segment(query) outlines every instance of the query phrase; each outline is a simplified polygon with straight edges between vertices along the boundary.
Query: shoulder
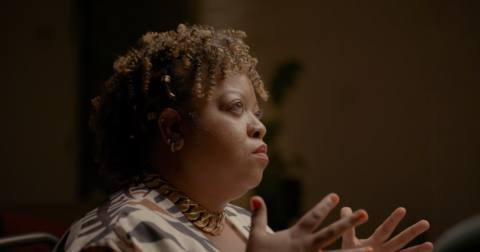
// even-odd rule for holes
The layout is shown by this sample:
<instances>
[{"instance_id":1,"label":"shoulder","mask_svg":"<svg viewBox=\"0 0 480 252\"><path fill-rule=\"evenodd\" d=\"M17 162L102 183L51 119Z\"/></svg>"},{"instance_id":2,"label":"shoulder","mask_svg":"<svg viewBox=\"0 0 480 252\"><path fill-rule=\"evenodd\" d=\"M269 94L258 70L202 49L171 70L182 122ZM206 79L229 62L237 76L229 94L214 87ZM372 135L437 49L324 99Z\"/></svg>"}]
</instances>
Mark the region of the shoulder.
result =
<instances>
[{"instance_id":1,"label":"shoulder","mask_svg":"<svg viewBox=\"0 0 480 252\"><path fill-rule=\"evenodd\" d=\"M114 194L104 204L88 213L73 225L62 240L65 244L64 248L68 251L82 251L92 248L102 247L115 251L147 251L152 250L173 251L194 250L201 251L197 247L209 247L208 241L197 234L189 221L184 218L181 212L177 210L173 203L156 192L140 186Z\"/></svg>"},{"instance_id":2,"label":"shoulder","mask_svg":"<svg viewBox=\"0 0 480 252\"><path fill-rule=\"evenodd\" d=\"M230 222L232 222L242 234L246 237L248 237L250 232L251 226L251 212L241 207L232 204L228 204L226 208L225 207L225 212L226 216Z\"/></svg>"},{"instance_id":3,"label":"shoulder","mask_svg":"<svg viewBox=\"0 0 480 252\"><path fill-rule=\"evenodd\" d=\"M238 206L231 204L227 204L226 210L227 214L231 215L247 217L248 218L252 217L251 216L251 212L248 210L239 206Z\"/></svg>"},{"instance_id":4,"label":"shoulder","mask_svg":"<svg viewBox=\"0 0 480 252\"><path fill-rule=\"evenodd\" d=\"M225 210L225 212L228 218L235 224L239 227L241 232L245 234L248 238L249 231L250 233L251 223L252 214L250 211L246 209L232 204L228 204ZM271 233L275 233L274 232L270 227L267 227L267 231Z\"/></svg>"},{"instance_id":5,"label":"shoulder","mask_svg":"<svg viewBox=\"0 0 480 252\"><path fill-rule=\"evenodd\" d=\"M249 227L251 223L251 212L241 207L232 204L228 204L225 209L225 213L228 218L236 220Z\"/></svg>"}]
</instances>

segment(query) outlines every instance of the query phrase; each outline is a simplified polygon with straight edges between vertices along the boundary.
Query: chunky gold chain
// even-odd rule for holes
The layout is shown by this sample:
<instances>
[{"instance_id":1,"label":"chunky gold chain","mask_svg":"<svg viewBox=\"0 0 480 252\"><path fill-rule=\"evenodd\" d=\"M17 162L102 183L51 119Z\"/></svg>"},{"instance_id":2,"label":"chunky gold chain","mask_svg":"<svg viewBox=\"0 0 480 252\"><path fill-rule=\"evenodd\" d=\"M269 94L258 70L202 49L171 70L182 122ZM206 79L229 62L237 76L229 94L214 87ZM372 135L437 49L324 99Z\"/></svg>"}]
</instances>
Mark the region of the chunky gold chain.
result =
<instances>
[{"instance_id":1,"label":"chunky gold chain","mask_svg":"<svg viewBox=\"0 0 480 252\"><path fill-rule=\"evenodd\" d=\"M210 211L192 200L182 192L155 175L148 175L144 181L144 184L148 187L156 190L161 194L173 202L190 222L191 222L199 229L204 232L215 236L220 235L223 229L224 225L225 214L223 211L220 213Z\"/></svg>"}]
</instances>

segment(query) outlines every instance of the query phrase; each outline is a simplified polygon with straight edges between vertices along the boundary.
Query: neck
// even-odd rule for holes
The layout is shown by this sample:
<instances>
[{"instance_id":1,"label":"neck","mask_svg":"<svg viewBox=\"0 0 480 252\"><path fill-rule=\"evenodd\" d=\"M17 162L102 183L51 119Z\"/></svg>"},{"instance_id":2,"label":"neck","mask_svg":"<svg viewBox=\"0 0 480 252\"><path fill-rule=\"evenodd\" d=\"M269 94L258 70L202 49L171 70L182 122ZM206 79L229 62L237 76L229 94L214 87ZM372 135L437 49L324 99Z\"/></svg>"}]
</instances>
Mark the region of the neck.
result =
<instances>
[{"instance_id":1,"label":"neck","mask_svg":"<svg viewBox=\"0 0 480 252\"><path fill-rule=\"evenodd\" d=\"M225 195L223 190L212 185L208 182L200 181L199 176L188 174L182 168L177 165L173 165L174 162L166 162L163 160L161 166L152 166L158 175L187 196L192 200L210 211L217 213L223 212L226 206L232 199ZM163 167L159 169L155 169L155 167ZM199 170L202 170L198 167Z\"/></svg>"},{"instance_id":2,"label":"neck","mask_svg":"<svg viewBox=\"0 0 480 252\"><path fill-rule=\"evenodd\" d=\"M202 183L186 176L177 175L171 176L161 173L160 176L169 182L173 186L182 192L192 200L205 208L210 211L218 213L223 212L223 211L230 200L225 199L221 194L221 190L213 186L206 183Z\"/></svg>"},{"instance_id":3,"label":"neck","mask_svg":"<svg viewBox=\"0 0 480 252\"><path fill-rule=\"evenodd\" d=\"M155 179L155 177L151 177L144 182L147 187L154 188L162 195L171 200L190 222L203 232L210 235L217 236L221 234L224 227L225 213L223 209L217 212L209 210L198 202L196 202L189 197L183 192L168 182L161 179Z\"/></svg>"}]
</instances>

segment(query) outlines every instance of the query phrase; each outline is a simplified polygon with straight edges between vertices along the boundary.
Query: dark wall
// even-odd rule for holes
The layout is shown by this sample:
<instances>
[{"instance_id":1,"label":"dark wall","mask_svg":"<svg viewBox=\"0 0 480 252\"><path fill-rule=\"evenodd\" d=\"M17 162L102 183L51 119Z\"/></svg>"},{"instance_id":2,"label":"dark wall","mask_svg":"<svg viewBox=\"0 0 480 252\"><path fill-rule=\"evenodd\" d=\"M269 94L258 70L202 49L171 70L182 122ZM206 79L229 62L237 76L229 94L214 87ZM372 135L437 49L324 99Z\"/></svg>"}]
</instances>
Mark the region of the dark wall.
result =
<instances>
[{"instance_id":1,"label":"dark wall","mask_svg":"<svg viewBox=\"0 0 480 252\"><path fill-rule=\"evenodd\" d=\"M179 22L195 23L197 19L197 2L192 0L170 1L151 1L147 0L135 1L89 1L77 1L78 8L76 13L79 35L80 74L81 78L80 89L80 121L87 122L90 109L90 100L95 96L99 86L110 76L114 60L131 46L145 33L149 31L162 31L175 29ZM96 189L104 189L92 163L93 148L91 133L84 122L81 129L81 144L80 195L85 196Z\"/></svg>"},{"instance_id":2,"label":"dark wall","mask_svg":"<svg viewBox=\"0 0 480 252\"><path fill-rule=\"evenodd\" d=\"M480 77L478 65L480 57L480 6L478 1L471 0L453 1L396 1L371 0L367 1L312 1L306 0L224 1L220 4L213 0L206 1L205 22L218 26L226 25L247 30L249 43L260 61L260 68L265 80L269 83L278 65L288 59L296 58L303 68L295 87L289 93L285 106L279 111L267 109L266 118L270 113L280 113L286 124L278 143L286 157L303 156L306 167L293 167L287 171L301 180L303 193L302 202L303 210L309 209L325 194L333 191L342 195L342 203L357 208L366 208L371 215L369 223L359 229L361 234L370 232L398 205L406 206L409 213L402 223L403 228L421 218L429 219L433 226L427 236L431 239L453 224L480 211L480 154L480 98ZM276 167L272 166L265 171L272 174Z\"/></svg>"}]
</instances>

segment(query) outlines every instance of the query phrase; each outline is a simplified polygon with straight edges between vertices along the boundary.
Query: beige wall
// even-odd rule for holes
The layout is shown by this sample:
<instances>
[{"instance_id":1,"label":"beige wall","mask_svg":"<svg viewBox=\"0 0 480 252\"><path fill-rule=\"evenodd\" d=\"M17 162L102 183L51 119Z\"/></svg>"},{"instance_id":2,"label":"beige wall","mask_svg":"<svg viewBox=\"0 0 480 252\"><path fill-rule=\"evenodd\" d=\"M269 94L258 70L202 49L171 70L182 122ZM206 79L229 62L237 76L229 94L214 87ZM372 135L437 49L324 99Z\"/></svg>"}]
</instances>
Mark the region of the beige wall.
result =
<instances>
[{"instance_id":1,"label":"beige wall","mask_svg":"<svg viewBox=\"0 0 480 252\"><path fill-rule=\"evenodd\" d=\"M371 224L365 230L370 230L398 205L406 206L409 212L408 224L419 218L427 218L433 223L429 238L434 238L447 227L464 218L480 211L480 159L479 80L478 64L480 43L478 5L464 1L447 2L419 1L233 1L204 0L201 21L217 27L232 27L245 30L249 36L248 41L260 61L260 70L268 83L276 65L292 56L299 59L304 68L296 88L290 95L282 116L288 121L281 143L287 154L303 153L309 168L299 173L304 186L304 209L308 208L328 192L335 191L343 197L343 202L356 208L365 207L371 215Z\"/></svg>"},{"instance_id":2,"label":"beige wall","mask_svg":"<svg viewBox=\"0 0 480 252\"><path fill-rule=\"evenodd\" d=\"M1 67L2 71L1 126L2 137L1 152L2 161L1 166L0 205L3 209L20 206L62 204L73 202L75 193L77 169L76 165L77 153L76 124L77 114L76 51L72 28L71 1L50 0L46 1L10 1L1 7L2 27L2 47Z\"/></svg>"}]
</instances>

